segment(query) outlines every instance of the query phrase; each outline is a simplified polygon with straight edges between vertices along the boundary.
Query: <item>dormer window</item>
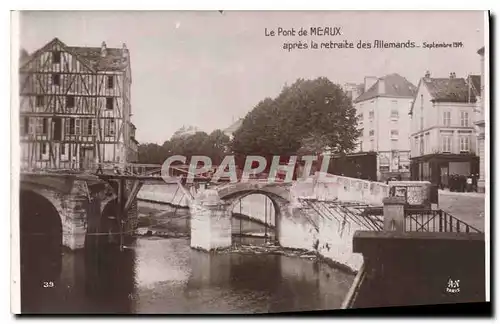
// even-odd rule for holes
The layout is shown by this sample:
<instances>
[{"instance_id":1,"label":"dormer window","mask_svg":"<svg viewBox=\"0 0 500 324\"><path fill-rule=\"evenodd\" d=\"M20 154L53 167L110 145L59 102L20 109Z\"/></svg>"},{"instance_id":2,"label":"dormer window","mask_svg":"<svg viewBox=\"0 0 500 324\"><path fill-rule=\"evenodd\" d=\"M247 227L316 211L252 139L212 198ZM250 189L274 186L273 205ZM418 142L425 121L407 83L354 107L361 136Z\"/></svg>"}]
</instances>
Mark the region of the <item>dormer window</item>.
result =
<instances>
[{"instance_id":1,"label":"dormer window","mask_svg":"<svg viewBox=\"0 0 500 324\"><path fill-rule=\"evenodd\" d=\"M52 52L52 62L55 64L59 64L61 61L61 52L59 51L56 51Z\"/></svg>"}]
</instances>

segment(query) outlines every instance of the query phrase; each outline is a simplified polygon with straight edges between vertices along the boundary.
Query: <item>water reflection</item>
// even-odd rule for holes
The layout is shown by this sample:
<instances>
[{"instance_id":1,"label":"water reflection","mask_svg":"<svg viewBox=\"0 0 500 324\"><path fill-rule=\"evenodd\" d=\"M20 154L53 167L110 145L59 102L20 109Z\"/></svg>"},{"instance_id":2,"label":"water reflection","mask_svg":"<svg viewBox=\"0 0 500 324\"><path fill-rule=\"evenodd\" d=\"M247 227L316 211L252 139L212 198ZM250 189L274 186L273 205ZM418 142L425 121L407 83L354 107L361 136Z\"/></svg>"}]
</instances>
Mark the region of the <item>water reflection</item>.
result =
<instances>
[{"instance_id":1,"label":"water reflection","mask_svg":"<svg viewBox=\"0 0 500 324\"><path fill-rule=\"evenodd\" d=\"M116 246L106 245L95 251L64 252L60 257L62 270L51 274L56 287L49 289L39 288L37 272L36 265L22 273L22 281L30 284L30 294L22 294L23 312L68 313L251 313L330 309L339 307L353 280L353 276L317 262L299 258L278 255L209 254L190 249L189 238L160 238L152 236L139 238L121 253Z\"/></svg>"}]
</instances>

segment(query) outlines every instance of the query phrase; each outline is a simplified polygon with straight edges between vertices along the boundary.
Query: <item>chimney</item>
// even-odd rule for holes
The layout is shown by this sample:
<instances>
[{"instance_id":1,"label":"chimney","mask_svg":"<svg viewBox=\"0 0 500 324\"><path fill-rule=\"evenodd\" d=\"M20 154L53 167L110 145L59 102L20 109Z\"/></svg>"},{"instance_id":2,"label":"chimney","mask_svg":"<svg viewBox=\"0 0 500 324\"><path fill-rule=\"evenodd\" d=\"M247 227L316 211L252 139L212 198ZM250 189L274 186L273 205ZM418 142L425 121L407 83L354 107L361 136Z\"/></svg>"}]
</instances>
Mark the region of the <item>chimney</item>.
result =
<instances>
[{"instance_id":1,"label":"chimney","mask_svg":"<svg viewBox=\"0 0 500 324\"><path fill-rule=\"evenodd\" d=\"M385 80L383 79L379 79L378 82L378 94L385 94Z\"/></svg>"},{"instance_id":2,"label":"chimney","mask_svg":"<svg viewBox=\"0 0 500 324\"><path fill-rule=\"evenodd\" d=\"M128 58L128 51L127 47L125 43L123 43L122 46L122 58Z\"/></svg>"},{"instance_id":3,"label":"chimney","mask_svg":"<svg viewBox=\"0 0 500 324\"><path fill-rule=\"evenodd\" d=\"M430 79L431 75L430 71L428 69L425 74L425 79L428 80Z\"/></svg>"},{"instance_id":4,"label":"chimney","mask_svg":"<svg viewBox=\"0 0 500 324\"><path fill-rule=\"evenodd\" d=\"M366 76L364 80L364 90L365 92L369 89L376 83L377 79L377 77L370 76Z\"/></svg>"},{"instance_id":5,"label":"chimney","mask_svg":"<svg viewBox=\"0 0 500 324\"><path fill-rule=\"evenodd\" d=\"M106 47L106 43L103 41L101 45L101 57L105 57L106 55L107 50Z\"/></svg>"}]
</instances>

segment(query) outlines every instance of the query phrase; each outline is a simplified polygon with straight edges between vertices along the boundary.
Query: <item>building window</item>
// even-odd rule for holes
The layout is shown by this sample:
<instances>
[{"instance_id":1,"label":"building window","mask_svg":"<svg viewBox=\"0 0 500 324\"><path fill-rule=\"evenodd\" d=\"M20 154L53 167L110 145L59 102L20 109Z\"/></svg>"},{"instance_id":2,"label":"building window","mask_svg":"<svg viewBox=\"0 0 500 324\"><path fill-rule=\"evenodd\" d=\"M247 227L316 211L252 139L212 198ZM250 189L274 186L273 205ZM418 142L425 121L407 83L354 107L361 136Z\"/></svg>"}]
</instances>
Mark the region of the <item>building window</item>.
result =
<instances>
[{"instance_id":1,"label":"building window","mask_svg":"<svg viewBox=\"0 0 500 324\"><path fill-rule=\"evenodd\" d=\"M374 151L374 147L375 149L374 145L374 141L372 138L370 141L370 151Z\"/></svg>"},{"instance_id":2,"label":"building window","mask_svg":"<svg viewBox=\"0 0 500 324\"><path fill-rule=\"evenodd\" d=\"M369 132L369 136L374 136L374 130L370 130Z\"/></svg>"},{"instance_id":3,"label":"building window","mask_svg":"<svg viewBox=\"0 0 500 324\"><path fill-rule=\"evenodd\" d=\"M66 153L66 144L61 144L60 149L60 151L61 155L65 155Z\"/></svg>"},{"instance_id":4,"label":"building window","mask_svg":"<svg viewBox=\"0 0 500 324\"><path fill-rule=\"evenodd\" d=\"M358 121L361 125L363 122L363 113L360 113L358 116Z\"/></svg>"},{"instance_id":5,"label":"building window","mask_svg":"<svg viewBox=\"0 0 500 324\"><path fill-rule=\"evenodd\" d=\"M399 133L398 130L391 130L391 137L398 137Z\"/></svg>"},{"instance_id":6,"label":"building window","mask_svg":"<svg viewBox=\"0 0 500 324\"><path fill-rule=\"evenodd\" d=\"M362 153L363 151L363 141L360 141L359 144L359 148Z\"/></svg>"},{"instance_id":7,"label":"building window","mask_svg":"<svg viewBox=\"0 0 500 324\"><path fill-rule=\"evenodd\" d=\"M44 126L44 118L36 118L36 134L43 134Z\"/></svg>"},{"instance_id":8,"label":"building window","mask_svg":"<svg viewBox=\"0 0 500 324\"><path fill-rule=\"evenodd\" d=\"M82 125L83 135L90 136L94 136L96 131L96 120L94 119L84 119L86 120L82 120Z\"/></svg>"},{"instance_id":9,"label":"building window","mask_svg":"<svg viewBox=\"0 0 500 324\"><path fill-rule=\"evenodd\" d=\"M420 152L420 142L418 137L416 137L415 140L415 149L418 155L418 152Z\"/></svg>"},{"instance_id":10,"label":"building window","mask_svg":"<svg viewBox=\"0 0 500 324\"><path fill-rule=\"evenodd\" d=\"M443 114L443 125L446 126L450 126L451 124L451 112L449 111L444 111Z\"/></svg>"},{"instance_id":11,"label":"building window","mask_svg":"<svg viewBox=\"0 0 500 324\"><path fill-rule=\"evenodd\" d=\"M75 97L73 96L70 96L66 97L66 107L69 108L74 108L75 106Z\"/></svg>"},{"instance_id":12,"label":"building window","mask_svg":"<svg viewBox=\"0 0 500 324\"><path fill-rule=\"evenodd\" d=\"M114 87L114 76L107 76L107 88L109 89L113 89Z\"/></svg>"},{"instance_id":13,"label":"building window","mask_svg":"<svg viewBox=\"0 0 500 324\"><path fill-rule=\"evenodd\" d=\"M75 135L80 135L81 133L81 122L83 122L79 119L75 119Z\"/></svg>"},{"instance_id":14,"label":"building window","mask_svg":"<svg viewBox=\"0 0 500 324\"><path fill-rule=\"evenodd\" d=\"M60 74L52 74L52 84L58 86L60 85Z\"/></svg>"},{"instance_id":15,"label":"building window","mask_svg":"<svg viewBox=\"0 0 500 324\"><path fill-rule=\"evenodd\" d=\"M391 119L398 119L399 117L398 103L397 100L392 100L391 103Z\"/></svg>"},{"instance_id":16,"label":"building window","mask_svg":"<svg viewBox=\"0 0 500 324\"><path fill-rule=\"evenodd\" d=\"M443 135L442 138L442 152L447 153L451 153L452 147L452 137L449 135Z\"/></svg>"},{"instance_id":17,"label":"building window","mask_svg":"<svg viewBox=\"0 0 500 324\"><path fill-rule=\"evenodd\" d=\"M113 99L112 97L108 97L107 99L106 97L106 109L109 110L113 110Z\"/></svg>"},{"instance_id":18,"label":"building window","mask_svg":"<svg viewBox=\"0 0 500 324\"><path fill-rule=\"evenodd\" d=\"M468 112L462 111L461 114L461 126L464 127L469 127L469 116Z\"/></svg>"},{"instance_id":19,"label":"building window","mask_svg":"<svg viewBox=\"0 0 500 324\"><path fill-rule=\"evenodd\" d=\"M369 113L369 119L372 120L374 119L374 112L372 109Z\"/></svg>"},{"instance_id":20,"label":"building window","mask_svg":"<svg viewBox=\"0 0 500 324\"><path fill-rule=\"evenodd\" d=\"M48 132L48 119L46 118L42 118L42 134L46 135Z\"/></svg>"},{"instance_id":21,"label":"building window","mask_svg":"<svg viewBox=\"0 0 500 324\"><path fill-rule=\"evenodd\" d=\"M420 155L424 155L425 153L425 147L424 138L422 137L420 137Z\"/></svg>"},{"instance_id":22,"label":"building window","mask_svg":"<svg viewBox=\"0 0 500 324\"><path fill-rule=\"evenodd\" d=\"M75 119L73 118L69 118L65 120L65 133L68 135L75 135Z\"/></svg>"},{"instance_id":23,"label":"building window","mask_svg":"<svg viewBox=\"0 0 500 324\"><path fill-rule=\"evenodd\" d=\"M430 154L430 134L425 134L425 149L426 147L429 152Z\"/></svg>"},{"instance_id":24,"label":"building window","mask_svg":"<svg viewBox=\"0 0 500 324\"><path fill-rule=\"evenodd\" d=\"M460 139L460 152L469 152L470 150L470 143L469 136L461 136Z\"/></svg>"},{"instance_id":25,"label":"building window","mask_svg":"<svg viewBox=\"0 0 500 324\"><path fill-rule=\"evenodd\" d=\"M36 107L42 107L44 104L44 96L40 95L37 95L36 98Z\"/></svg>"},{"instance_id":26,"label":"building window","mask_svg":"<svg viewBox=\"0 0 500 324\"><path fill-rule=\"evenodd\" d=\"M114 136L115 134L115 120L113 119L106 119L105 122L105 136Z\"/></svg>"},{"instance_id":27,"label":"building window","mask_svg":"<svg viewBox=\"0 0 500 324\"><path fill-rule=\"evenodd\" d=\"M81 119L69 118L66 121L65 126L65 130L66 134L73 135L80 135L81 133Z\"/></svg>"},{"instance_id":28,"label":"building window","mask_svg":"<svg viewBox=\"0 0 500 324\"><path fill-rule=\"evenodd\" d=\"M40 146L40 154L39 158L41 161L44 157L43 155L47 154L47 148L48 144L46 143L41 143Z\"/></svg>"},{"instance_id":29,"label":"building window","mask_svg":"<svg viewBox=\"0 0 500 324\"><path fill-rule=\"evenodd\" d=\"M53 51L52 54L52 62L56 64L59 64L61 61L61 52L59 51Z\"/></svg>"}]
</instances>

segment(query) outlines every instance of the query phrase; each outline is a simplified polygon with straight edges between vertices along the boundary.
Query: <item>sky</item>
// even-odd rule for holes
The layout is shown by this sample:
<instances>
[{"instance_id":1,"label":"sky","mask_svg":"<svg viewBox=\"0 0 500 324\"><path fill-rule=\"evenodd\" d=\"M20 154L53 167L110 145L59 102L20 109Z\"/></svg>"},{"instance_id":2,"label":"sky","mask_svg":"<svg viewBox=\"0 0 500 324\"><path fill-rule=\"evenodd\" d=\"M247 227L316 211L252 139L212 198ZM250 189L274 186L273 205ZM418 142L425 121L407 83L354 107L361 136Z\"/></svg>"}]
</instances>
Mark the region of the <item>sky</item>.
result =
<instances>
[{"instance_id":1,"label":"sky","mask_svg":"<svg viewBox=\"0 0 500 324\"><path fill-rule=\"evenodd\" d=\"M245 116L261 99L277 96L285 84L291 84L298 78L312 79L323 76L338 84L349 82L362 83L365 76L382 76L393 73L398 73L416 85L428 69L433 77L448 77L451 71L461 78L469 74L480 74L480 62L477 50L484 45L484 13L480 11L356 11L223 11L152 11L39 11L20 13L20 45L31 53L57 37L69 46L84 46L99 47L104 40L108 47L120 48L124 42L130 51L132 75L132 120L137 128L137 138L140 143L151 142L161 144L183 125L191 125L207 132L228 127L237 119ZM283 43L339 42L344 40L351 42L382 40L392 42L462 42L462 48L368 49L297 49L290 51L282 49ZM297 36L298 31L303 28L309 32L311 27L339 27L343 35L325 36ZM279 29L295 29L296 36L265 36L273 29L276 33Z\"/></svg>"}]
</instances>

